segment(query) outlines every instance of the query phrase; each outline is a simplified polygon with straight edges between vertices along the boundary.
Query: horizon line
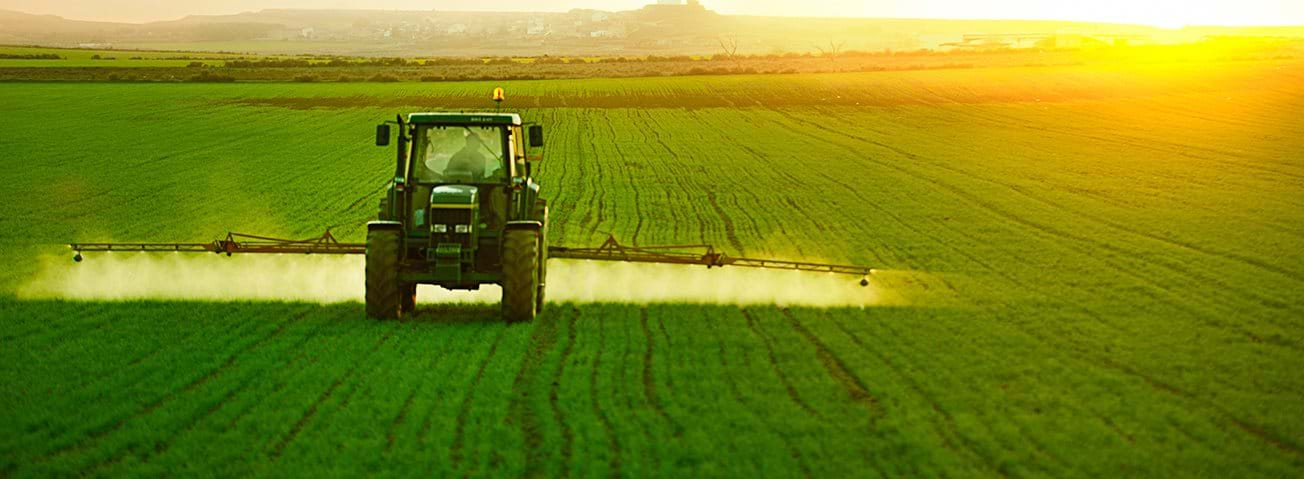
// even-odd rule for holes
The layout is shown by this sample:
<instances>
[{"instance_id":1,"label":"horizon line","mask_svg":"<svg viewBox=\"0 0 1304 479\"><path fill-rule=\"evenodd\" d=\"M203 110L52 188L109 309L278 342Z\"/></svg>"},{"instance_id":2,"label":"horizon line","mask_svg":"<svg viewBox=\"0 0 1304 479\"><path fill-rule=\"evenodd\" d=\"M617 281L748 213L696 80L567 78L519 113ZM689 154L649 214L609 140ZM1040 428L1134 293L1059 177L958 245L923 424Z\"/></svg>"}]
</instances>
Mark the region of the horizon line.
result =
<instances>
[{"instance_id":1,"label":"horizon line","mask_svg":"<svg viewBox=\"0 0 1304 479\"><path fill-rule=\"evenodd\" d=\"M1095 20L1052 18L1045 18L929 17L826 16L816 15L775 15L722 13L711 11L722 16L737 17L817 19L822 20L886 20L984 22L1048 22L1143 27L1164 30L1178 30L1190 28L1281 28L1304 27L1304 23L1269 23L1189 24L1178 27L1166 27L1143 23L1114 20ZM634 12L643 9L623 10L605 10L589 8L574 8L566 10L469 10L465 9L451 10L431 9L425 10L361 8L265 8L257 10L247 10L230 13L195 13L169 19L151 20L120 20L75 18L53 13L34 13L13 9L0 8L0 10L28 15L54 17L68 21L95 23L110 23L142 26L157 23L175 22L197 17L222 17L276 11L325 12L382 12L449 13L516 14L563 14L578 10L598 11L609 13Z\"/></svg>"}]
</instances>

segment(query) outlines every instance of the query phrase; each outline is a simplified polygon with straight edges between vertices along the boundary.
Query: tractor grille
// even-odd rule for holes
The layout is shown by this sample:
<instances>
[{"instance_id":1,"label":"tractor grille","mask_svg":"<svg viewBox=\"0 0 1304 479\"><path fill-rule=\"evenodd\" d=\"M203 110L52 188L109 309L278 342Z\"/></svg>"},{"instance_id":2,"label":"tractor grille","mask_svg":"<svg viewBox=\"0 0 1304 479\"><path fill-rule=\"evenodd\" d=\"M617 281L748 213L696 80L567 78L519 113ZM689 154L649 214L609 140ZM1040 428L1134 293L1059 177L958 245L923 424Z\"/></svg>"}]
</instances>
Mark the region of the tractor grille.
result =
<instances>
[{"instance_id":1,"label":"tractor grille","mask_svg":"<svg viewBox=\"0 0 1304 479\"><path fill-rule=\"evenodd\" d=\"M476 225L472 225L473 209L431 208L430 225L446 225L447 229L444 233L431 233L432 246L442 243L459 243L465 248L472 247L475 234L461 233L455 233L455 225L471 225L473 233Z\"/></svg>"},{"instance_id":2,"label":"tractor grille","mask_svg":"<svg viewBox=\"0 0 1304 479\"><path fill-rule=\"evenodd\" d=\"M454 225L466 225L471 224L472 210L468 209L454 209L432 208L429 224L434 225L448 225L450 233Z\"/></svg>"}]
</instances>

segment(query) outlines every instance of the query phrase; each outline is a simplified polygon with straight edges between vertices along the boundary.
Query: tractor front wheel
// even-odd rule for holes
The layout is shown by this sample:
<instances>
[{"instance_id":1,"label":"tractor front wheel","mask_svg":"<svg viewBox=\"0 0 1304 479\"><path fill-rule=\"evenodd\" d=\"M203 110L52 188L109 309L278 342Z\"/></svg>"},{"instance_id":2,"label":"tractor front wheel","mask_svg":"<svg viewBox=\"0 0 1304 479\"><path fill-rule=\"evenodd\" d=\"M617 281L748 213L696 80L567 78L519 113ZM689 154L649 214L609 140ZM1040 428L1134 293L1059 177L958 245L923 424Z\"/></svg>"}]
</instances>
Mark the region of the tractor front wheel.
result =
<instances>
[{"instance_id":1,"label":"tractor front wheel","mask_svg":"<svg viewBox=\"0 0 1304 479\"><path fill-rule=\"evenodd\" d=\"M503 278L502 283L502 304L504 317L509 322L527 322L533 320L537 312L537 301L539 278L538 262L541 258L538 233L530 230L508 230L505 234L502 259Z\"/></svg>"},{"instance_id":2,"label":"tractor front wheel","mask_svg":"<svg viewBox=\"0 0 1304 479\"><path fill-rule=\"evenodd\" d=\"M365 286L366 293L365 298L367 316L376 319L397 319L400 313L401 289L398 264L401 245L400 232L395 230L375 230L368 232L366 247Z\"/></svg>"}]
</instances>

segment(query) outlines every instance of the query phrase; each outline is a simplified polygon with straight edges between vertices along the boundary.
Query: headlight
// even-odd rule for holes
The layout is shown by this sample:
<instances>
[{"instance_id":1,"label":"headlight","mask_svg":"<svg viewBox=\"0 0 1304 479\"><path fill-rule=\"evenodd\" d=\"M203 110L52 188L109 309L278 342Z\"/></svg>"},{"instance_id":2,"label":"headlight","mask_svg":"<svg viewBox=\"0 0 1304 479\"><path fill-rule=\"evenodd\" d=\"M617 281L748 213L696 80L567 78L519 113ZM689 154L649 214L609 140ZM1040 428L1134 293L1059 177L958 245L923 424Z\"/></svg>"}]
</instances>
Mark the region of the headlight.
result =
<instances>
[{"instance_id":1,"label":"headlight","mask_svg":"<svg viewBox=\"0 0 1304 479\"><path fill-rule=\"evenodd\" d=\"M455 233L461 233L465 234L471 232L471 226L464 224L458 224L460 225L455 225L454 229Z\"/></svg>"},{"instance_id":2,"label":"headlight","mask_svg":"<svg viewBox=\"0 0 1304 479\"><path fill-rule=\"evenodd\" d=\"M439 225L432 225L432 231L435 233L447 233L448 230L447 225L437 224Z\"/></svg>"}]
</instances>

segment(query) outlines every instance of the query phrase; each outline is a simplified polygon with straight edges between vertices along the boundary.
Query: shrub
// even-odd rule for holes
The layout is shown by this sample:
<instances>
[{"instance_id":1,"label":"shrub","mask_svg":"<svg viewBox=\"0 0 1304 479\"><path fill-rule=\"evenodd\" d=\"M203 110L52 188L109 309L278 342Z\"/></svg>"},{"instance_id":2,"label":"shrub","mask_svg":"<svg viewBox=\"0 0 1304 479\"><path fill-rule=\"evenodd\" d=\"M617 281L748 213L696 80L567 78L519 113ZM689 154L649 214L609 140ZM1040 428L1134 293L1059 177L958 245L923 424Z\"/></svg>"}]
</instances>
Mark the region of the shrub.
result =
<instances>
[{"instance_id":1,"label":"shrub","mask_svg":"<svg viewBox=\"0 0 1304 479\"><path fill-rule=\"evenodd\" d=\"M299 75L294 77L292 81L304 83L309 83L316 82L320 79L315 75L306 74L304 75Z\"/></svg>"},{"instance_id":2,"label":"shrub","mask_svg":"<svg viewBox=\"0 0 1304 479\"><path fill-rule=\"evenodd\" d=\"M206 83L230 83L235 82L235 78L231 76L216 74L206 71L191 77L186 80L187 82Z\"/></svg>"},{"instance_id":3,"label":"shrub","mask_svg":"<svg viewBox=\"0 0 1304 479\"><path fill-rule=\"evenodd\" d=\"M397 82L401 80L395 76L381 73L373 76L368 79L369 82Z\"/></svg>"}]
</instances>

